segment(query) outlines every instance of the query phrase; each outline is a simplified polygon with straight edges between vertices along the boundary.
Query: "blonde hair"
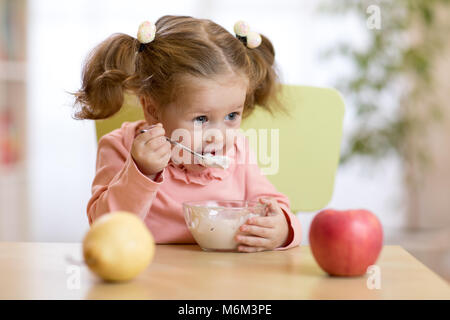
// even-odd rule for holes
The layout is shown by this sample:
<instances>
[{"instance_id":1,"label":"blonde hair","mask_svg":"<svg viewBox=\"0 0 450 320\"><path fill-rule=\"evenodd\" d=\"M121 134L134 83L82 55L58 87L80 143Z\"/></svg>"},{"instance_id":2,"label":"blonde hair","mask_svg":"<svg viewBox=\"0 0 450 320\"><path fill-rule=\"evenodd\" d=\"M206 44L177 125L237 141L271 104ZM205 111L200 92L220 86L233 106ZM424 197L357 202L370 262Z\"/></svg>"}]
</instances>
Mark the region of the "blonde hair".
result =
<instances>
[{"instance_id":1,"label":"blonde hair","mask_svg":"<svg viewBox=\"0 0 450 320\"><path fill-rule=\"evenodd\" d=\"M176 89L182 86L183 76L191 76L210 79L230 71L246 76L249 82L243 115L249 115L257 104L271 112L277 104L276 92L279 88L278 76L274 65L275 59L275 52L271 42L263 34L261 46L253 49L247 48L243 43L221 26L207 19L198 19L187 16L175 16L165 15L156 22L156 35L154 40L145 46L143 52L138 52L140 44L138 40L126 34L114 34L102 42L89 53L83 68L81 89L75 93L75 106L80 106L75 115L75 119L105 119L119 111L123 104L125 92L130 91L138 96L151 96L160 106L164 106L176 100L181 91Z\"/></svg>"}]
</instances>

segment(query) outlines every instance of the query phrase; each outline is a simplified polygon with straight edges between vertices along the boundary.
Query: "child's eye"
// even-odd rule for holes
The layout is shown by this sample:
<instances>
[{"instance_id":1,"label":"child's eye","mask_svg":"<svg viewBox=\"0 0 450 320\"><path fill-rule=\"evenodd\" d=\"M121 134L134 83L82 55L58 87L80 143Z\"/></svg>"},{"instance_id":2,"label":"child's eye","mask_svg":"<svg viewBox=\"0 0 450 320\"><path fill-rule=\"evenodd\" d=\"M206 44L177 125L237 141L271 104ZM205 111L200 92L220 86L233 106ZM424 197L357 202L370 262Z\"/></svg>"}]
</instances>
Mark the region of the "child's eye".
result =
<instances>
[{"instance_id":1,"label":"child's eye","mask_svg":"<svg viewBox=\"0 0 450 320\"><path fill-rule=\"evenodd\" d=\"M199 116L195 118L192 120L195 122L197 122L203 123L207 122L208 118L205 116Z\"/></svg>"},{"instance_id":2,"label":"child's eye","mask_svg":"<svg viewBox=\"0 0 450 320\"><path fill-rule=\"evenodd\" d=\"M239 113L238 112L235 112L231 113L226 116L226 120L230 120L232 121L236 119L239 115Z\"/></svg>"}]
</instances>

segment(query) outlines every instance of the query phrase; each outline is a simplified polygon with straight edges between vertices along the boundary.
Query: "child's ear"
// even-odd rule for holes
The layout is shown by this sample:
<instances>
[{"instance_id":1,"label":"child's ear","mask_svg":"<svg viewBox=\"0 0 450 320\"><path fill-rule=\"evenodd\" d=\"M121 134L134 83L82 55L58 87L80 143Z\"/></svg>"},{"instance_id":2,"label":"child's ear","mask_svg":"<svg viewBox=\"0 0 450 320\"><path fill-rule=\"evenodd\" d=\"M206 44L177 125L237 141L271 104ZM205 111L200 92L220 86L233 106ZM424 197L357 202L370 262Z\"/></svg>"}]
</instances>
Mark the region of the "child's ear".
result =
<instances>
[{"instance_id":1,"label":"child's ear","mask_svg":"<svg viewBox=\"0 0 450 320\"><path fill-rule=\"evenodd\" d=\"M144 115L148 123L157 121L158 123L159 119L159 110L158 106L152 98L148 96L141 96L140 99L141 106L143 107Z\"/></svg>"}]
</instances>

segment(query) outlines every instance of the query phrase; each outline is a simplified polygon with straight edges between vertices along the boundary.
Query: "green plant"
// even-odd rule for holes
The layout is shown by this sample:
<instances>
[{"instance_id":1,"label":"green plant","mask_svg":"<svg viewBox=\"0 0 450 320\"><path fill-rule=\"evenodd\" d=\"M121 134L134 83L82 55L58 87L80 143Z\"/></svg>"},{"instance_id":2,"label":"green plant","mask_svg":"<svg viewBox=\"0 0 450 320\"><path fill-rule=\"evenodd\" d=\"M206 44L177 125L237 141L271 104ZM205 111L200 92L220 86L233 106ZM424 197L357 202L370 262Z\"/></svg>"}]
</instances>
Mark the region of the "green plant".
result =
<instances>
[{"instance_id":1,"label":"green plant","mask_svg":"<svg viewBox=\"0 0 450 320\"><path fill-rule=\"evenodd\" d=\"M324 1L320 8L321 12L336 14L355 14L361 23L361 27L367 32L368 42L364 48L356 48L349 42L342 43L326 52L325 57L329 58L337 55L348 59L355 70L350 76L338 80L336 86L344 95L350 106L354 109L358 122L356 129L344 143L340 164L344 164L358 155L374 160L380 159L391 153L395 153L405 161L418 161L424 169L428 163L426 145L411 147L412 141L426 133L428 128L442 117L441 106L423 97L433 94L433 62L443 45L448 39L450 30L443 25L436 16L438 10L449 10L450 0L397 0L385 1L349 0L347 1ZM366 21L370 15L366 9L372 5L378 6L381 14L381 29L371 29L366 26Z\"/></svg>"}]
</instances>

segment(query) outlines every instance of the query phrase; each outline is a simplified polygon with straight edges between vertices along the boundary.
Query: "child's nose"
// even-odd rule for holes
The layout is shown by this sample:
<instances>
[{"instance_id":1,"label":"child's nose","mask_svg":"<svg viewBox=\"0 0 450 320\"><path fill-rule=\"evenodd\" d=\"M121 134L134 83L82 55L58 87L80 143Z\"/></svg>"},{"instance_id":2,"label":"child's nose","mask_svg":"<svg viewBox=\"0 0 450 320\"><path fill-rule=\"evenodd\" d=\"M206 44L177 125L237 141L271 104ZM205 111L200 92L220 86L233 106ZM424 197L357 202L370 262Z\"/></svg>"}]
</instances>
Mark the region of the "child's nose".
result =
<instances>
[{"instance_id":1,"label":"child's nose","mask_svg":"<svg viewBox=\"0 0 450 320\"><path fill-rule=\"evenodd\" d=\"M214 135L211 135L207 137L206 140L207 143L214 143L216 139Z\"/></svg>"},{"instance_id":2,"label":"child's nose","mask_svg":"<svg viewBox=\"0 0 450 320\"><path fill-rule=\"evenodd\" d=\"M223 138L223 133L220 131L216 131L213 133L207 134L205 138L205 142L209 144L219 144L223 142L224 136Z\"/></svg>"}]
</instances>

